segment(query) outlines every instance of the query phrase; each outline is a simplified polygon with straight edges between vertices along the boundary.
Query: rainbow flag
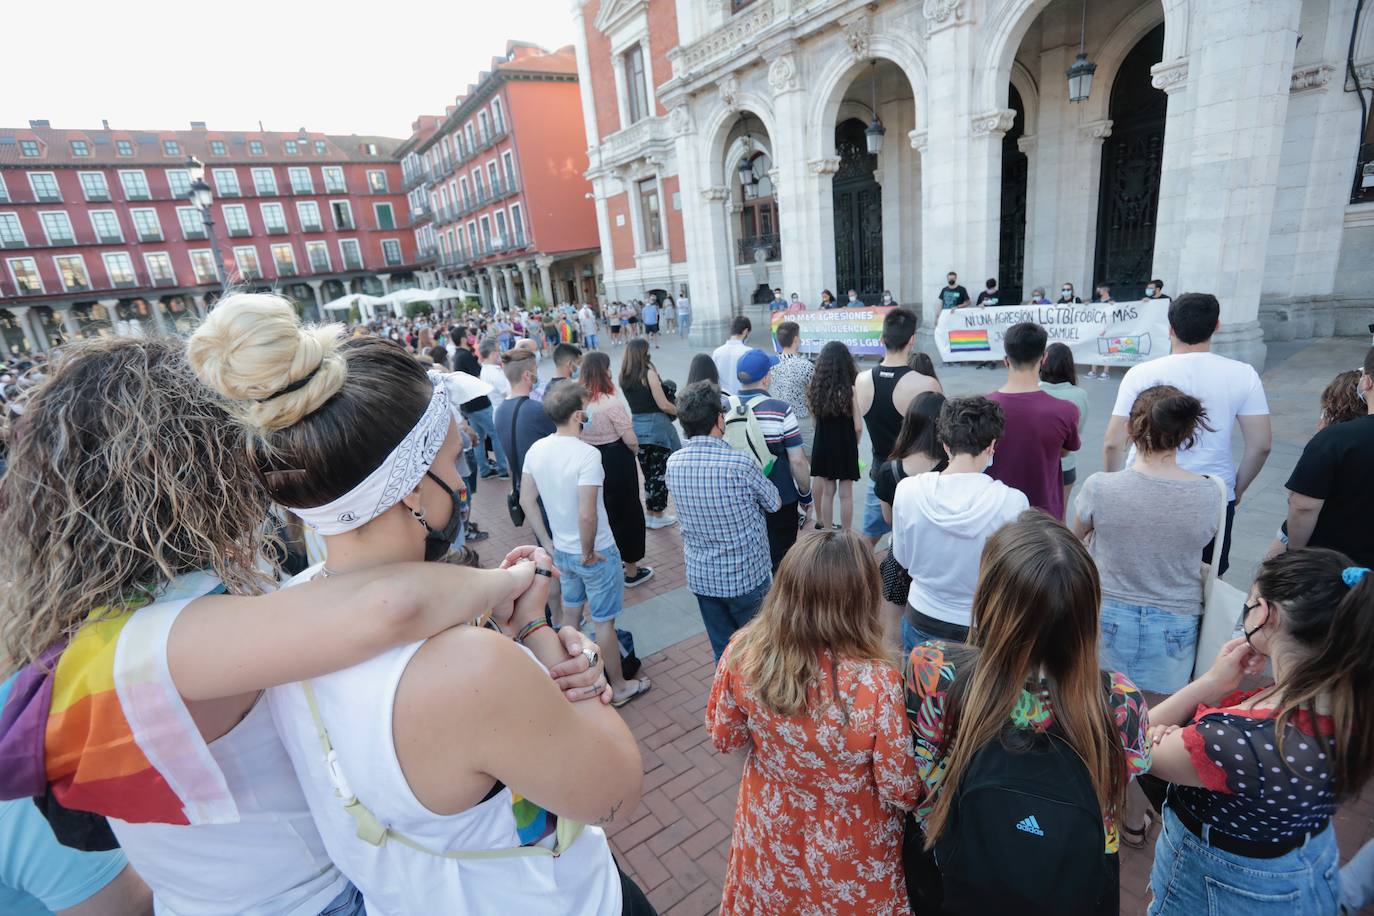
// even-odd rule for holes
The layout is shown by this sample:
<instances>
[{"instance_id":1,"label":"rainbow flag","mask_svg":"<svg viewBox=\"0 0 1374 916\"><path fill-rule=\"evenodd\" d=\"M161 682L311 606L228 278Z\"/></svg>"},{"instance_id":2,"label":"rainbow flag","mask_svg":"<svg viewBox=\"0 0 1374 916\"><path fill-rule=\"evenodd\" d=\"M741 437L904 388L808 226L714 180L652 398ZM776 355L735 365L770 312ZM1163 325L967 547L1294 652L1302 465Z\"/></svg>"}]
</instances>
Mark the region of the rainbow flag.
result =
<instances>
[{"instance_id":1,"label":"rainbow flag","mask_svg":"<svg viewBox=\"0 0 1374 916\"><path fill-rule=\"evenodd\" d=\"M48 787L63 806L132 822L182 825L236 822L240 816L225 779L175 687L166 664L166 638L179 610L192 600L222 587L207 573L181 577L150 606L103 619L104 608L94 612L67 645L52 647L38 662L18 672L0 710L0 799L42 796Z\"/></svg>"},{"instance_id":2,"label":"rainbow flag","mask_svg":"<svg viewBox=\"0 0 1374 916\"><path fill-rule=\"evenodd\" d=\"M964 352L987 351L991 349L987 330L979 329L977 330L952 330L947 333L951 352Z\"/></svg>"}]
</instances>

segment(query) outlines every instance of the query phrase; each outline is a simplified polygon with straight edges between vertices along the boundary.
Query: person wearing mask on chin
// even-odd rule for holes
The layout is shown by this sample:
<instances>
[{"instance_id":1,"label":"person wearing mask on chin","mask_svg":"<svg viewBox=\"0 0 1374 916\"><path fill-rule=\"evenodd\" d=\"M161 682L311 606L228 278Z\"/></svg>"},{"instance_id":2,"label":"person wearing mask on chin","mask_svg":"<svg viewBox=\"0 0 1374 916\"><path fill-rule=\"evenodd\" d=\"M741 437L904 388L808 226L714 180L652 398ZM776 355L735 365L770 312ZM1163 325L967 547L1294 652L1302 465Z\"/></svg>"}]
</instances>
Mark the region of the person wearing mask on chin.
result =
<instances>
[{"instance_id":1,"label":"person wearing mask on chin","mask_svg":"<svg viewBox=\"0 0 1374 916\"><path fill-rule=\"evenodd\" d=\"M850 289L847 294L847 303L846 307L851 308L861 308L865 307L865 304L859 297L856 290Z\"/></svg>"}]
</instances>

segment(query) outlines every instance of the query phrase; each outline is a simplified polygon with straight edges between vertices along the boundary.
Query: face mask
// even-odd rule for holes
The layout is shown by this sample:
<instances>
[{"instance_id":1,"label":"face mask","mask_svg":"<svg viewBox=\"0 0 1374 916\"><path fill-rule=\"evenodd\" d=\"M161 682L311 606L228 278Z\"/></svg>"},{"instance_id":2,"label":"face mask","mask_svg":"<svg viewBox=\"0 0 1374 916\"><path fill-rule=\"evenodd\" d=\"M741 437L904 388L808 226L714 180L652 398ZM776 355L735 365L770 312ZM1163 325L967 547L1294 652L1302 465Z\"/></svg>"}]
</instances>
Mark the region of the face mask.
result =
<instances>
[{"instance_id":1,"label":"face mask","mask_svg":"<svg viewBox=\"0 0 1374 916\"><path fill-rule=\"evenodd\" d=\"M851 295L849 297L849 301L853 302L857 300L857 296Z\"/></svg>"},{"instance_id":2,"label":"face mask","mask_svg":"<svg viewBox=\"0 0 1374 916\"><path fill-rule=\"evenodd\" d=\"M1245 628L1244 622L1246 617L1250 611L1258 607L1260 603L1256 602L1253 604L1246 603L1243 607L1241 622L1242 633L1247 644L1253 649L1255 648L1250 638L1261 629L1263 628L1264 622L1252 629Z\"/></svg>"},{"instance_id":3,"label":"face mask","mask_svg":"<svg viewBox=\"0 0 1374 916\"><path fill-rule=\"evenodd\" d=\"M580 371L580 367L575 366L571 371L569 376L570 380L575 381L579 378Z\"/></svg>"},{"instance_id":4,"label":"face mask","mask_svg":"<svg viewBox=\"0 0 1374 916\"><path fill-rule=\"evenodd\" d=\"M891 302L893 298L889 295L885 294L883 297L883 301L885 304Z\"/></svg>"},{"instance_id":5,"label":"face mask","mask_svg":"<svg viewBox=\"0 0 1374 916\"><path fill-rule=\"evenodd\" d=\"M422 513L417 513L412 509L412 515L426 529L424 558L426 562L436 562L442 560L448 553L462 529L465 490L455 491L441 479L427 470L426 475L443 489L452 499L452 511L449 519L442 529L435 530L425 520Z\"/></svg>"}]
</instances>

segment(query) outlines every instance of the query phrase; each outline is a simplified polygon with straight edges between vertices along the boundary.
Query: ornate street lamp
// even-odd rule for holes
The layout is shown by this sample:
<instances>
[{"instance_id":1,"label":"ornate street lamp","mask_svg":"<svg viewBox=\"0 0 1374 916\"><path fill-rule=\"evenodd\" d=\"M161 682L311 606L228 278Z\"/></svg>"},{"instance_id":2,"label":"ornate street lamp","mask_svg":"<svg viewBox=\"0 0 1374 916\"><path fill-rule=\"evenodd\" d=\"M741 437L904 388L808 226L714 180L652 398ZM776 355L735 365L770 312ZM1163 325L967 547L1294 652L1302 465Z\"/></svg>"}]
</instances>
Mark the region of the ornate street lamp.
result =
<instances>
[{"instance_id":1,"label":"ornate street lamp","mask_svg":"<svg viewBox=\"0 0 1374 916\"><path fill-rule=\"evenodd\" d=\"M1066 73L1069 85L1069 102L1074 103L1086 101L1090 93L1093 76L1097 68L1096 64L1089 61L1085 52L1085 33L1087 0L1083 2L1080 35L1080 48L1075 60Z\"/></svg>"},{"instance_id":2,"label":"ornate street lamp","mask_svg":"<svg viewBox=\"0 0 1374 916\"><path fill-rule=\"evenodd\" d=\"M204 164L192 155L185 164L192 179L187 196L189 203L200 211L203 223L212 248L216 283L220 285L222 293L224 283L222 258L214 229L214 222L212 216L213 191L204 179Z\"/></svg>"},{"instance_id":3,"label":"ornate street lamp","mask_svg":"<svg viewBox=\"0 0 1374 916\"><path fill-rule=\"evenodd\" d=\"M871 74L871 91L873 119L865 131L867 150L870 155L879 155L882 151L886 130L877 113L876 104L876 60L873 60Z\"/></svg>"},{"instance_id":4,"label":"ornate street lamp","mask_svg":"<svg viewBox=\"0 0 1374 916\"><path fill-rule=\"evenodd\" d=\"M747 130L747 113L741 113L741 124L745 126L745 151L737 166L738 179L742 187L756 183L757 180L753 173L752 156L753 147L752 140Z\"/></svg>"}]
</instances>

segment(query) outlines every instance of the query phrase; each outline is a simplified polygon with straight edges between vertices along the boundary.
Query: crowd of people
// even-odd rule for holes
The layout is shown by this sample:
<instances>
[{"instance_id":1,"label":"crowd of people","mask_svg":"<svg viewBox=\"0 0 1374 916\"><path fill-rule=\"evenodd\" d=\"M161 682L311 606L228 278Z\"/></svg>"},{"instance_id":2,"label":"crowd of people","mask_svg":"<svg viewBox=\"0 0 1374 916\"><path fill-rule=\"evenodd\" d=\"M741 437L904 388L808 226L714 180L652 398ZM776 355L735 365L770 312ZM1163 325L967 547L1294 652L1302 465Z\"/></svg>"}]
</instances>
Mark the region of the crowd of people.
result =
<instances>
[{"instance_id":1,"label":"crowd of people","mask_svg":"<svg viewBox=\"0 0 1374 916\"><path fill-rule=\"evenodd\" d=\"M799 324L783 319L759 348L748 316L734 317L722 346L695 356L681 389L653 363L662 334L687 333L690 302L648 293L643 301L313 327L273 294L227 295L187 340L136 337L78 341L4 379L7 467L0 479L0 524L12 537L0 555L0 628L8 679L0 684L0 911L43 912L89 903L94 913L253 913L653 913L613 856L604 829L629 819L644 785L640 749L616 710L653 689L619 623L626 591L652 579L645 531L678 527L686 575L717 663L704 721L719 752L747 754L729 854L722 913L1117 912L1120 848L1154 845L1151 914L1330 913L1374 899L1374 853L1367 848L1340 871L1331 817L1374 775L1374 489L1367 485L1374 452L1374 350L1322 394L1319 427L1288 478L1289 514L1234 616L1243 631L1212 658L1199 656L1210 574L1225 573L1237 508L1272 449L1268 405L1257 373L1210 350L1221 310L1214 296L1186 293L1169 302L1171 353L1125 373L1102 444L1103 472L1076 479L1089 402L1069 350L1032 322L1006 330L1006 383L983 396L947 397L930 357L914 350L917 315L886 300L881 361L863 369L840 342L803 356ZM529 543L482 567L471 506L481 480L502 480L510 523ZM951 273L944 307L968 306ZM1246 445L1237 465L1229 445L1237 426ZM998 304L992 280L977 304Z\"/></svg>"}]
</instances>

